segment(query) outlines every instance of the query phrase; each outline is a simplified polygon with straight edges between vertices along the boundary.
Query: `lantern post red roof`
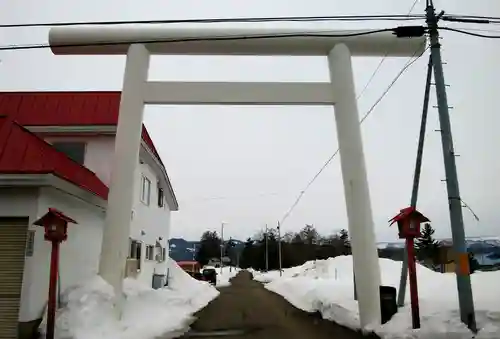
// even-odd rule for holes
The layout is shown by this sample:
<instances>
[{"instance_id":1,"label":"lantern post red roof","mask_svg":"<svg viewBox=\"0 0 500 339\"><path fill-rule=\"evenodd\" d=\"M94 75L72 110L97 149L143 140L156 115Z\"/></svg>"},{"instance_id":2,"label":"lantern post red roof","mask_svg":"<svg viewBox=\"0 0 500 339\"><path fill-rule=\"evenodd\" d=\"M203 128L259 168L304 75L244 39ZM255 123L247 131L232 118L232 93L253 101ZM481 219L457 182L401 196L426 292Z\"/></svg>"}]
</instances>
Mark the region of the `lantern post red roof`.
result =
<instances>
[{"instance_id":1,"label":"lantern post red roof","mask_svg":"<svg viewBox=\"0 0 500 339\"><path fill-rule=\"evenodd\" d=\"M431 221L421 213L417 211L414 207L406 207L408 208L401 209L399 214L395 216L389 221L391 225L397 222L405 219L411 217L415 219L419 222L421 223Z\"/></svg>"}]
</instances>

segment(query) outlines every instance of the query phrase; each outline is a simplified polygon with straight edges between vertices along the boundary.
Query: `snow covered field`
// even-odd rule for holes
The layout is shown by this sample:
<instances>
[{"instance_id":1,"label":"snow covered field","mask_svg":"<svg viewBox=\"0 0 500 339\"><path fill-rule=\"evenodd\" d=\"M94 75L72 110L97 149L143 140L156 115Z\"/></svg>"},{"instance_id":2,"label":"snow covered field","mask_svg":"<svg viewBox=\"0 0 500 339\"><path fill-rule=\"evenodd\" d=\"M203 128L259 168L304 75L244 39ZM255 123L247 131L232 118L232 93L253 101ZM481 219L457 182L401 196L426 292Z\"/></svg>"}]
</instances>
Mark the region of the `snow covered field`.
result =
<instances>
[{"instance_id":1,"label":"snow covered field","mask_svg":"<svg viewBox=\"0 0 500 339\"><path fill-rule=\"evenodd\" d=\"M310 261L301 266L283 270L283 276L279 277L279 271L260 273L253 271L255 280L267 283L266 288L281 295L298 308L311 312L320 311L325 318L354 329L359 328L359 316L357 303L353 298L353 269L351 256L342 256L325 260ZM421 330L413 330L411 324L409 292L406 293L406 305L385 325L376 325L371 328L384 339L402 338L407 339L473 339L473 334L460 322L455 275L437 273L419 265L417 269L420 304ZM478 272L471 276L473 287L477 325L481 330L475 339L500 339L500 290L497 286L500 280L500 271L495 272ZM382 284L398 287L402 263L386 259L379 259L382 277Z\"/></svg>"},{"instance_id":2,"label":"snow covered field","mask_svg":"<svg viewBox=\"0 0 500 339\"><path fill-rule=\"evenodd\" d=\"M98 277L65 291L61 297L63 306L58 312L56 320L56 338L63 339L150 339L160 336L164 333L183 330L192 320L192 314L205 306L220 293L208 283L193 279L178 266L174 261L170 260L169 279L169 286L162 289L155 290L133 279L126 279L124 283L124 291L126 298L122 319L118 321L112 304L113 290L102 278ZM40 326L45 330L45 325Z\"/></svg>"}]
</instances>

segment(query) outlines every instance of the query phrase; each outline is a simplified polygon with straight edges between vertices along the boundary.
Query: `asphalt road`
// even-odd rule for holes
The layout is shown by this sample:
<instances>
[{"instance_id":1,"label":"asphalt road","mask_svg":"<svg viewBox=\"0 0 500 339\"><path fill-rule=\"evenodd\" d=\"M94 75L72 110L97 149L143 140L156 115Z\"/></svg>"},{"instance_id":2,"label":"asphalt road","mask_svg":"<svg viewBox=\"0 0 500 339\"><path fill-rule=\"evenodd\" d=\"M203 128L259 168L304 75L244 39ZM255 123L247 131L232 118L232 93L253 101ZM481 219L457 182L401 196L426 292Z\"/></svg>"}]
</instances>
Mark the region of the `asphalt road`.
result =
<instances>
[{"instance_id":1,"label":"asphalt road","mask_svg":"<svg viewBox=\"0 0 500 339\"><path fill-rule=\"evenodd\" d=\"M340 326L330 321L324 320L318 315L306 313L294 307L280 296L265 289L262 284L252 280L251 273L242 270L232 281L231 286L222 288L219 296L206 307L196 314L197 320L192 324L191 329L181 338L220 338L225 337L235 339L354 339L366 338L358 332ZM376 335L371 335L367 338L378 338Z\"/></svg>"}]
</instances>

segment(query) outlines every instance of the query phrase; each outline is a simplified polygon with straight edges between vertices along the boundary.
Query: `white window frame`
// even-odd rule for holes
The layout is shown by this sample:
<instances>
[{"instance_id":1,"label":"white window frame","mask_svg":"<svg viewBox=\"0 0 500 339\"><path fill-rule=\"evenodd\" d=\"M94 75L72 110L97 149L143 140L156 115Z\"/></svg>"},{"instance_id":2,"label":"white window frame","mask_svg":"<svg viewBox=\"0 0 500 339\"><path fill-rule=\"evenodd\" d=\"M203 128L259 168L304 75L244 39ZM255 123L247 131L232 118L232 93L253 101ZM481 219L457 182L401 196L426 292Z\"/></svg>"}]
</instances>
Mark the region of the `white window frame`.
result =
<instances>
[{"instance_id":1,"label":"white window frame","mask_svg":"<svg viewBox=\"0 0 500 339\"><path fill-rule=\"evenodd\" d=\"M140 199L142 203L148 206L150 205L151 191L151 181L148 177L143 174L142 173L141 178Z\"/></svg>"},{"instance_id":2,"label":"white window frame","mask_svg":"<svg viewBox=\"0 0 500 339\"><path fill-rule=\"evenodd\" d=\"M158 183L157 186L157 204L159 208L165 208L165 190L162 188L160 183Z\"/></svg>"},{"instance_id":3,"label":"white window frame","mask_svg":"<svg viewBox=\"0 0 500 339\"><path fill-rule=\"evenodd\" d=\"M142 247L142 242L131 238L129 238L129 250L128 259L130 259L137 260L138 264L137 268L138 268L139 271L141 267Z\"/></svg>"}]
</instances>

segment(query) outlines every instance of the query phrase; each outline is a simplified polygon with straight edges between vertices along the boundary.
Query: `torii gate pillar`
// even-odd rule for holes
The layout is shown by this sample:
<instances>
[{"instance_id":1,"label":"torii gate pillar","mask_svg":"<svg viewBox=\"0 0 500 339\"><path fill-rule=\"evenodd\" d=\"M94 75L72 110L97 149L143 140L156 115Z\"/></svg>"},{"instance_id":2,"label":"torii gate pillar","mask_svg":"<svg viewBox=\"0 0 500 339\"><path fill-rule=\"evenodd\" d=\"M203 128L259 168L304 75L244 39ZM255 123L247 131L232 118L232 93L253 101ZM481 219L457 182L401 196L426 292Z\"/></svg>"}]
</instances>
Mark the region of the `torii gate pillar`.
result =
<instances>
[{"instance_id":1,"label":"torii gate pillar","mask_svg":"<svg viewBox=\"0 0 500 339\"><path fill-rule=\"evenodd\" d=\"M138 160L144 104L229 105L335 105L335 115L349 227L351 238L361 326L380 323L380 303L379 296L380 274L377 249L354 85L351 61L351 56L412 56L423 52L425 38L402 39L396 37L389 32L347 37L346 35L367 31L343 31L333 32L280 29L241 29L215 28L204 25L199 28L181 28L177 26L153 29L96 27L76 28L59 27L51 29L49 38L54 54L76 54L127 55L123 89L121 99L114 157L100 265L100 275L115 287L115 293L121 296L130 227L130 213L134 199L132 185ZM331 82L326 83L158 82L147 82L150 54L207 55L247 55L328 56Z\"/></svg>"}]
</instances>

